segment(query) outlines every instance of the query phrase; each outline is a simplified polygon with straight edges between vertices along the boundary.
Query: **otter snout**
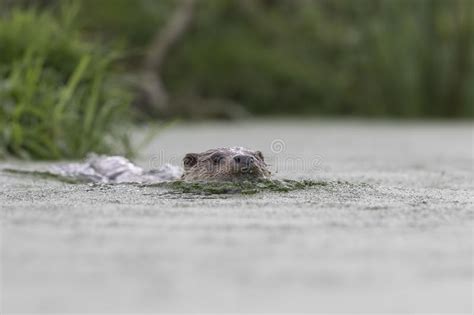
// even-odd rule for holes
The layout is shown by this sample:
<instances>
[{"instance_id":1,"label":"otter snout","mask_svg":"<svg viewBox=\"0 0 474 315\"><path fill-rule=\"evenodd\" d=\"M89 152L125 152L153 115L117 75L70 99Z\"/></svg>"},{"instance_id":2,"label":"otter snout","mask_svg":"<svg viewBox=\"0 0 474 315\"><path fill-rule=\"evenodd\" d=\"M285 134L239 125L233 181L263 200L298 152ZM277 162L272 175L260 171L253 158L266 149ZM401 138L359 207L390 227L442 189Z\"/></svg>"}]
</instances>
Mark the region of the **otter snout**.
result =
<instances>
[{"instance_id":1,"label":"otter snout","mask_svg":"<svg viewBox=\"0 0 474 315\"><path fill-rule=\"evenodd\" d=\"M252 156L246 155L238 155L233 158L233 159L236 164L239 168L248 168L255 164L255 160Z\"/></svg>"}]
</instances>

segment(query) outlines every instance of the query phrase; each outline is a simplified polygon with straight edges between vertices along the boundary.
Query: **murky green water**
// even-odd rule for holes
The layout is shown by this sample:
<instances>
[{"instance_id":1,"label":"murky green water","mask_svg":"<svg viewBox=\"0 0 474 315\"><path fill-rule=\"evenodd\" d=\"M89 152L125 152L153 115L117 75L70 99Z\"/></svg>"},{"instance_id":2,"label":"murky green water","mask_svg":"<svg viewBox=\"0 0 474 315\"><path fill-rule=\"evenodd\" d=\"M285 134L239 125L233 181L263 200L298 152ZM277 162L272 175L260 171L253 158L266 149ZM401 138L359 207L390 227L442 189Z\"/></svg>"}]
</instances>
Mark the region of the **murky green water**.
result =
<instances>
[{"instance_id":1,"label":"murky green water","mask_svg":"<svg viewBox=\"0 0 474 315\"><path fill-rule=\"evenodd\" d=\"M255 121L242 123L210 123L177 125L163 132L136 161L146 169L156 168L165 163L179 165L185 153L202 151L212 147L242 145L263 151L274 177L270 181L231 183L191 183L179 181L153 185L108 185L71 182L42 173L52 163L7 162L0 167L40 172L35 174L0 172L0 202L3 312L93 313L190 311L211 312L374 312L378 313L429 312L470 312L472 305L472 194L474 190L472 171L472 124L327 121Z\"/></svg>"},{"instance_id":2,"label":"murky green water","mask_svg":"<svg viewBox=\"0 0 474 315\"><path fill-rule=\"evenodd\" d=\"M254 194L262 192L278 192L282 193L287 192L314 187L342 184L342 182L337 182L333 183L320 181L306 180L274 179L261 179L250 181L219 181L215 182L197 181L192 182L181 180L167 181L159 183L146 184L134 183L125 184L140 187L155 187L169 190L176 193L185 193L210 195L217 194ZM79 178L63 176L46 171L25 170L9 168L5 168L3 172L20 176L30 176L35 178L55 180L71 184L80 184L87 183L89 181ZM118 185L116 184L91 183L95 185Z\"/></svg>"}]
</instances>

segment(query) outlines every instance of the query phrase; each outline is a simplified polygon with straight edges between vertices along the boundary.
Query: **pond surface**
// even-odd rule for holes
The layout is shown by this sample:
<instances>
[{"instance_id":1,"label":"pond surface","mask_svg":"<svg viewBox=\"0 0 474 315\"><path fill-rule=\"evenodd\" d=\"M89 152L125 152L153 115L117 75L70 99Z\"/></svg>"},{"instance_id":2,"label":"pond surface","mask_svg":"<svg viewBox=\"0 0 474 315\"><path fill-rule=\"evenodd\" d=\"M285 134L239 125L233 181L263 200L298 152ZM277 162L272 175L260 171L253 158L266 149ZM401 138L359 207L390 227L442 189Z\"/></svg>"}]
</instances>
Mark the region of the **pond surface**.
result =
<instances>
[{"instance_id":1,"label":"pond surface","mask_svg":"<svg viewBox=\"0 0 474 315\"><path fill-rule=\"evenodd\" d=\"M442 123L362 121L282 121L176 124L161 133L135 162L147 169L156 168L164 163L179 164L186 153L203 151L212 147L241 145L262 151L276 179L303 181L320 184L281 191L264 189L247 194L234 191L203 194L193 188L122 185L72 184L52 179L0 172L1 256L1 274L3 312L45 313L126 312L133 313L171 311L265 312L470 312L472 308L472 214L474 189L472 171L472 123ZM1 164L1 168L46 169L50 163L9 162ZM139 130L135 134L138 142L144 132Z\"/></svg>"}]
</instances>

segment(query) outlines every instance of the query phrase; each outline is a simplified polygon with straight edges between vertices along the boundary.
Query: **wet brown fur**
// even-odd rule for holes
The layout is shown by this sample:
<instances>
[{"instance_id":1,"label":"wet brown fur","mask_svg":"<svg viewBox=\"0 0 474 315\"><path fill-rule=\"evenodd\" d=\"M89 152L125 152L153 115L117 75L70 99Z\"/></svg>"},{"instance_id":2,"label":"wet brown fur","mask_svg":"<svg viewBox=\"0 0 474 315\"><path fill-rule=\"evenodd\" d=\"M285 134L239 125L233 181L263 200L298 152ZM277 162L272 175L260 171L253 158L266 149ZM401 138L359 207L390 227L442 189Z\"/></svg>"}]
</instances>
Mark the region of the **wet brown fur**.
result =
<instances>
[{"instance_id":1,"label":"wet brown fur","mask_svg":"<svg viewBox=\"0 0 474 315\"><path fill-rule=\"evenodd\" d=\"M213 149L200 153L187 153L183 160L184 168L184 172L182 176L182 180L199 181L210 181L214 180L221 181L251 180L269 178L271 174L267 167L262 154L260 151L255 151L240 147L234 147L230 148L221 148ZM249 164L242 165L236 162L235 157L249 158L251 162Z\"/></svg>"}]
</instances>

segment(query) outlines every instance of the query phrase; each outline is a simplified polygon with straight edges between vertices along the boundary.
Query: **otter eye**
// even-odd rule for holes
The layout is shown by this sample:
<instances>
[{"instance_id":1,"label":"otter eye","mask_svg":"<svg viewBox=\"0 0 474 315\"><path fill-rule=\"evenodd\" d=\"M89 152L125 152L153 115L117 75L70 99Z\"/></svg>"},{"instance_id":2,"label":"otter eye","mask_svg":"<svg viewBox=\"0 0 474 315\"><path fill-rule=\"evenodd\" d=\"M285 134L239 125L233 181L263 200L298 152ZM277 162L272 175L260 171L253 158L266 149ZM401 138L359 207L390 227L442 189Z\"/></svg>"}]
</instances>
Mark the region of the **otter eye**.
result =
<instances>
[{"instance_id":1,"label":"otter eye","mask_svg":"<svg viewBox=\"0 0 474 315\"><path fill-rule=\"evenodd\" d=\"M188 153L183 159L184 168L187 169L191 168L192 167L197 164L198 158L198 154L194 153Z\"/></svg>"},{"instance_id":2,"label":"otter eye","mask_svg":"<svg viewBox=\"0 0 474 315\"><path fill-rule=\"evenodd\" d=\"M213 154L215 155L211 156L211 161L215 164L219 164L224 159L223 155L219 154Z\"/></svg>"}]
</instances>

